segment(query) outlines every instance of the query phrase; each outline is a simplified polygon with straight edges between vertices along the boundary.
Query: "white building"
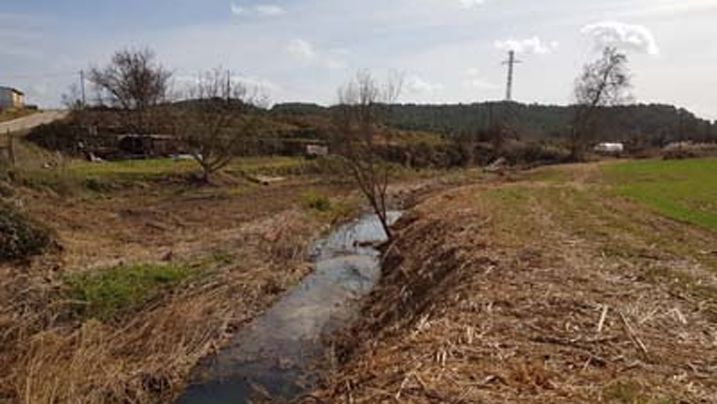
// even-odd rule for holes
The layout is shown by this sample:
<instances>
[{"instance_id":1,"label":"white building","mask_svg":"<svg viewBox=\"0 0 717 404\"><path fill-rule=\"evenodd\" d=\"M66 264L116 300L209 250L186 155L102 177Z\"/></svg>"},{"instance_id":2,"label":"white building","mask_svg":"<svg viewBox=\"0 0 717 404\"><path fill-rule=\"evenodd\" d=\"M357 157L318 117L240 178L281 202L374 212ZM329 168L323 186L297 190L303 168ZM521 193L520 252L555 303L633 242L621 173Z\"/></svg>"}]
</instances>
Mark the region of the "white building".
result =
<instances>
[{"instance_id":1,"label":"white building","mask_svg":"<svg viewBox=\"0 0 717 404\"><path fill-rule=\"evenodd\" d=\"M0 86L0 110L5 109L19 109L24 107L25 99L24 93L14 88Z\"/></svg>"},{"instance_id":2,"label":"white building","mask_svg":"<svg viewBox=\"0 0 717 404\"><path fill-rule=\"evenodd\" d=\"M625 147L623 143L601 143L595 146L594 151L601 154L620 154L625 151Z\"/></svg>"}]
</instances>

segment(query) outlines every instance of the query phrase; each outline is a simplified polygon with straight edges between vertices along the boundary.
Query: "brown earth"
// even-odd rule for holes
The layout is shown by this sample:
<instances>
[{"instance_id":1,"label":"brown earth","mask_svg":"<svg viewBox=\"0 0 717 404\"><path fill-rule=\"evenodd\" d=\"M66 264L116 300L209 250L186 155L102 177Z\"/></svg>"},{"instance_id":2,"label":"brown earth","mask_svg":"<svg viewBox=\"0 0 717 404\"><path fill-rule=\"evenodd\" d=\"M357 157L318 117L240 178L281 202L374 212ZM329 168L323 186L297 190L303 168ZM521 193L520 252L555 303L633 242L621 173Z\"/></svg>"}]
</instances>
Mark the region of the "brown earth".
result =
<instances>
[{"instance_id":1,"label":"brown earth","mask_svg":"<svg viewBox=\"0 0 717 404\"><path fill-rule=\"evenodd\" d=\"M559 180L540 171L512 183L467 186L443 192L417 205L398 225L396 241L387 247L385 277L366 305L363 321L338 341L339 367L306 402L374 403L379 402L453 403L510 402L606 402L639 403L717 402L717 276L716 234L655 215L641 207L615 196L601 178L599 165L561 167Z\"/></svg>"}]
</instances>

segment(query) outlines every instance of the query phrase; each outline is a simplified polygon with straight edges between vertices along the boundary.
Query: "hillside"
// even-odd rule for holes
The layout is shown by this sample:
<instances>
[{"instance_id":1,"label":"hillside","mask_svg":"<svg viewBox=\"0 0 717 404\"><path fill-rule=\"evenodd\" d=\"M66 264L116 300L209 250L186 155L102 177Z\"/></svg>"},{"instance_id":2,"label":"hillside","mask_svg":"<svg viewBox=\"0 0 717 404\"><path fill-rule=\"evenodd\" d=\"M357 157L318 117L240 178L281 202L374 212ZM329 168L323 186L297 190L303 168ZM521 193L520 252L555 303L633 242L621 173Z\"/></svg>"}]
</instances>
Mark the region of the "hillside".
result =
<instances>
[{"instance_id":1,"label":"hillside","mask_svg":"<svg viewBox=\"0 0 717 404\"><path fill-rule=\"evenodd\" d=\"M462 132L473 132L487 128L500 122L506 122L517 131L521 137L532 139L546 139L564 136L573 114L573 107L499 102L435 105L404 104L391 106L390 124L398 129L434 132L442 134L454 134ZM689 111L668 105L654 104L630 105L603 109L603 127L598 136L605 139L650 143L658 147L673 141L689 140L702 141L717 141L717 126L709 121L699 118ZM290 103L292 104L278 104L272 108L272 113L276 115L297 117L328 115L332 109L312 104Z\"/></svg>"}]
</instances>

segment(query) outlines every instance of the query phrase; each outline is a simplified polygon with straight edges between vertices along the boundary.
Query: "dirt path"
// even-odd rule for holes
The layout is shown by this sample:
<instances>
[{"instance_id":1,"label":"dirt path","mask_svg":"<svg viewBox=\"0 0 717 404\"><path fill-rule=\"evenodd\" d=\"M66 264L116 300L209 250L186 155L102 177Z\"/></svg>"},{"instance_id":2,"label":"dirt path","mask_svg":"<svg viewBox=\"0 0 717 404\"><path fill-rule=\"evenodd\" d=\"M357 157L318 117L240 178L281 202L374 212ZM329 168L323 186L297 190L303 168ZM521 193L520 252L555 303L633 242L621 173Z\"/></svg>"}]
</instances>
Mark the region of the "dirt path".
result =
<instances>
[{"instance_id":1,"label":"dirt path","mask_svg":"<svg viewBox=\"0 0 717 404\"><path fill-rule=\"evenodd\" d=\"M386 276L365 310L365 321L349 333L340 352L346 362L317 396L328 401L345 400L352 402L642 402L715 402L717 398L717 279L717 257L708 253L717 241L717 235L653 215L636 206L610 196L599 183L599 171L587 166L554 183L519 182L497 186L473 186L447 191L420 204L400 227L398 241L388 250Z\"/></svg>"},{"instance_id":2,"label":"dirt path","mask_svg":"<svg viewBox=\"0 0 717 404\"><path fill-rule=\"evenodd\" d=\"M4 134L8 132L12 133L30 129L45 124L64 118L68 113L65 111L54 110L52 111L45 111L10 121L0 123L0 134Z\"/></svg>"}]
</instances>

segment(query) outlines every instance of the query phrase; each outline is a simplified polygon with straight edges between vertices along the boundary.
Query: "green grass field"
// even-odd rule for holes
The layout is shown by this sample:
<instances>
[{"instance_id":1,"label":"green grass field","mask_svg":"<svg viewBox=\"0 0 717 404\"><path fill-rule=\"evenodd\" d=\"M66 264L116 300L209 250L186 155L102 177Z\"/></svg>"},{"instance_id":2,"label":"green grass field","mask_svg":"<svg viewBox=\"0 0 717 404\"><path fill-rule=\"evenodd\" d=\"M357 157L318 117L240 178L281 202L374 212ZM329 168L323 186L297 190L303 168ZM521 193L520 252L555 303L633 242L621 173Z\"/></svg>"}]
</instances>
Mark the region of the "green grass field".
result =
<instances>
[{"instance_id":1,"label":"green grass field","mask_svg":"<svg viewBox=\"0 0 717 404\"><path fill-rule=\"evenodd\" d=\"M635 161L606 166L605 172L609 181L615 185L618 193L623 196L645 205L668 217L717 231L717 158L703 159L664 161L659 160Z\"/></svg>"},{"instance_id":2,"label":"green grass field","mask_svg":"<svg viewBox=\"0 0 717 404\"><path fill-rule=\"evenodd\" d=\"M101 164L78 161L74 161L66 168L73 174L88 177L96 177L108 179L148 179L175 174L182 174L192 172L199 172L199 167L196 162L189 160L175 160L167 158L159 159L133 160L99 163ZM247 157L238 158L227 167L225 171L232 172L239 171L247 173L288 170L301 166L306 161L300 158L280 157Z\"/></svg>"},{"instance_id":3,"label":"green grass field","mask_svg":"<svg viewBox=\"0 0 717 404\"><path fill-rule=\"evenodd\" d=\"M71 296L78 304L79 310L84 316L97 318L103 320L110 320L120 313L141 306L164 291L169 289L186 279L196 275L197 270L186 266L170 265L137 265L133 266L123 266L87 273L68 275L65 280L71 291Z\"/></svg>"},{"instance_id":4,"label":"green grass field","mask_svg":"<svg viewBox=\"0 0 717 404\"><path fill-rule=\"evenodd\" d=\"M168 158L118 161L98 163L94 163L78 160L69 160L56 167L48 169L38 167L37 161L43 161L41 157L33 159L26 156L46 156L38 152L32 154L26 151L17 175L23 185L33 188L49 188L62 195L75 194L84 189L101 191L150 182L176 176L183 176L192 173L200 174L200 166L192 160L175 160ZM310 163L301 157L249 157L237 158L222 171L237 176L246 175L268 175L285 176L302 173Z\"/></svg>"}]
</instances>

